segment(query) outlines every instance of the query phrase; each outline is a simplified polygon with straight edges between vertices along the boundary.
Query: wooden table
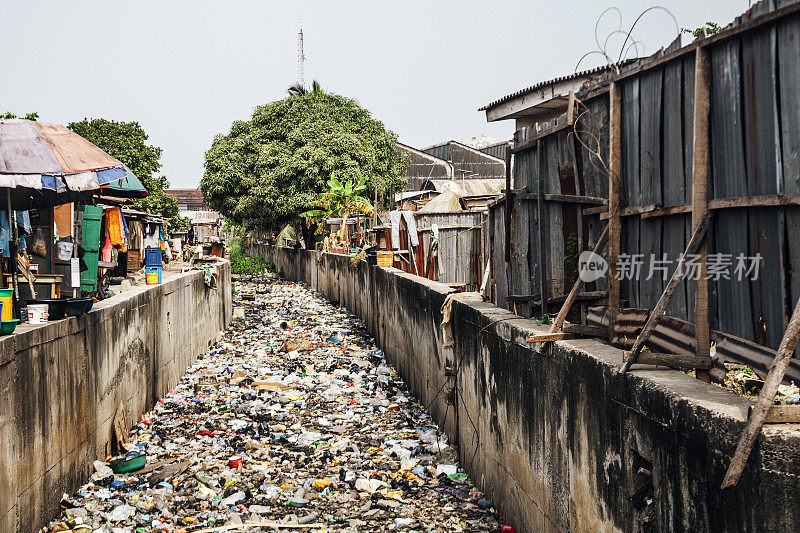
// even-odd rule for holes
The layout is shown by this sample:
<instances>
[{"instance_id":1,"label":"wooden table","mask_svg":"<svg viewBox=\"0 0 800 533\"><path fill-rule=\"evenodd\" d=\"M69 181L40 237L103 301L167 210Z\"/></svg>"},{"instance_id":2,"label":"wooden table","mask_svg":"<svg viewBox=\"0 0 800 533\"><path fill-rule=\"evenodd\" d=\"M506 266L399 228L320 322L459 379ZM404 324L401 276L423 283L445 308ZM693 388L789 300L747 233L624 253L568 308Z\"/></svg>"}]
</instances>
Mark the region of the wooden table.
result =
<instances>
[{"instance_id":1,"label":"wooden table","mask_svg":"<svg viewBox=\"0 0 800 533\"><path fill-rule=\"evenodd\" d=\"M50 298L61 298L61 283L62 285L64 275L58 274L40 274L38 275L34 275L34 285L49 285L50 289ZM4 274L4 279L7 287L11 287L13 282L11 273ZM19 275L19 283L27 283L27 276L21 272Z\"/></svg>"}]
</instances>

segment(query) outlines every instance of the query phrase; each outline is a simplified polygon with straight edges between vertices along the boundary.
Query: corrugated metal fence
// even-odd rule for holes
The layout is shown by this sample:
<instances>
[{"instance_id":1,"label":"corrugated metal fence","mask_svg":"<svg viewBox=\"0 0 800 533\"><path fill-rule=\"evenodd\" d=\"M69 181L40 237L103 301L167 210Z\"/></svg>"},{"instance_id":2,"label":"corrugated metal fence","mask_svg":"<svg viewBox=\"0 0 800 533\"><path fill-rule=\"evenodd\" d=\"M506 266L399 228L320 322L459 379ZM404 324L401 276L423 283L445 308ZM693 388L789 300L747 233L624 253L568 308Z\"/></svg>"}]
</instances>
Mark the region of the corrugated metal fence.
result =
<instances>
[{"instance_id":1,"label":"corrugated metal fence","mask_svg":"<svg viewBox=\"0 0 800 533\"><path fill-rule=\"evenodd\" d=\"M627 68L603 85L597 85L579 95L574 125L564 117L540 130L518 132L514 152L514 188L511 205L512 233L505 232L506 196L491 207L493 296L497 304L527 316L538 315L542 293L551 303L548 310L553 313L577 276L577 253L591 248L607 221L619 220L619 231L612 229L611 240L618 239L621 262L643 256L638 276L620 281L619 294L623 308L653 309L692 233L692 209L703 204L715 213L707 237L707 269L718 268L708 281L708 321L716 335L719 352L765 371L764 347L775 350L782 337L791 312L800 295L800 10L795 2L765 1L724 32ZM610 214L596 199L609 200L609 169L615 165L609 152L609 136L614 125L608 90L612 84L620 96L620 123L619 198L620 211ZM708 137L694 136L696 57L702 57L710 83L699 87L708 98ZM666 312L680 321L696 322L696 288L694 281L682 283ZM605 280L584 288L588 302L600 303L609 286ZM707 197L693 197L693 164L706 164L694 177L706 180ZM756 260L760 257L758 277L739 280L737 268L752 267ZM800 365L793 364L787 375L800 380ZM570 320L586 321L586 304ZM694 146L707 150L707 158L695 159ZM512 255L509 265L504 261L507 245ZM696 351L692 340L683 351Z\"/></svg>"}]
</instances>

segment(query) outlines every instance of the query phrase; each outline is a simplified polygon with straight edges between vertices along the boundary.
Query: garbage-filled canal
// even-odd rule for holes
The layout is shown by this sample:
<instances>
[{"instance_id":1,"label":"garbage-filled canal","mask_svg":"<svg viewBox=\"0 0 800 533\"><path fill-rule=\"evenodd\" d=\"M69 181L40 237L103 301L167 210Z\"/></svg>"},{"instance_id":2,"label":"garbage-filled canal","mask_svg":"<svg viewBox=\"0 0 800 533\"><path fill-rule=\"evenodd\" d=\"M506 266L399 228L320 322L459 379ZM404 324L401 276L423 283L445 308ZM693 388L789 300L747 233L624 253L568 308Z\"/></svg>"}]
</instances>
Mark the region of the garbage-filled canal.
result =
<instances>
[{"instance_id":1,"label":"garbage-filled canal","mask_svg":"<svg viewBox=\"0 0 800 533\"><path fill-rule=\"evenodd\" d=\"M391 367L357 318L313 294L307 287L269 276L236 280L234 305L245 308L245 318L237 318L216 344L189 369L174 390L166 396L130 431L124 460L98 457L92 477L76 494L63 497L61 516L48 526L47 531L105 532L198 531L442 531L491 531L499 528L494 510L458 466L457 453Z\"/></svg>"}]
</instances>

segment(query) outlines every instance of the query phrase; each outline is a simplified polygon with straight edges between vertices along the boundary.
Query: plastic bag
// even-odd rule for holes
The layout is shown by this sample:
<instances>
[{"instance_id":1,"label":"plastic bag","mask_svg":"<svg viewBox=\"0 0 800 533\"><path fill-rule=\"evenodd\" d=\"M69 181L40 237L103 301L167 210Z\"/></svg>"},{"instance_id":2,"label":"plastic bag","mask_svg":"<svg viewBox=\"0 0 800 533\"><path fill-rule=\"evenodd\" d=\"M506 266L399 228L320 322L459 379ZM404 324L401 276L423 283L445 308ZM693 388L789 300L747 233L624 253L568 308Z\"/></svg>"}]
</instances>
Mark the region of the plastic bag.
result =
<instances>
[{"instance_id":1,"label":"plastic bag","mask_svg":"<svg viewBox=\"0 0 800 533\"><path fill-rule=\"evenodd\" d=\"M46 241L43 229L37 228L34 233L31 244L29 249L30 253L31 253L44 258L47 257L47 241Z\"/></svg>"}]
</instances>

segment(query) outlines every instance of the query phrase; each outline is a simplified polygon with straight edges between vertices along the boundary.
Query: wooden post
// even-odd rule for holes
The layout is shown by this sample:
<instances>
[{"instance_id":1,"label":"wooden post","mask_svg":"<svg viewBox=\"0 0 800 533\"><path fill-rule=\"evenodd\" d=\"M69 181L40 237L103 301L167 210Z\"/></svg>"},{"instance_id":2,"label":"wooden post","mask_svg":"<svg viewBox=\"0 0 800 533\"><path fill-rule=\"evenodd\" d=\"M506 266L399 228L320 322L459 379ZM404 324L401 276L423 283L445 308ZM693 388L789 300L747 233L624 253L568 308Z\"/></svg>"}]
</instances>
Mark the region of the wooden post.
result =
<instances>
[{"instance_id":1,"label":"wooden post","mask_svg":"<svg viewBox=\"0 0 800 533\"><path fill-rule=\"evenodd\" d=\"M548 333L556 333L561 329L568 313L576 298L582 284L581 276L588 268L588 263L580 273L554 321L550 328ZM593 250L593 254L599 254L605 246L608 241L609 231L609 225L607 225L600 237ZM546 348L548 343L545 342L542 347L542 351Z\"/></svg>"},{"instance_id":2,"label":"wooden post","mask_svg":"<svg viewBox=\"0 0 800 533\"><path fill-rule=\"evenodd\" d=\"M637 357L665 312L684 276L687 256L694 255L703 241L711 219L712 211L708 210L704 215L699 225L695 230L668 283L640 333L635 341L631 351L627 353L621 372L626 372L632 364L636 362Z\"/></svg>"},{"instance_id":3,"label":"wooden post","mask_svg":"<svg viewBox=\"0 0 800 533\"><path fill-rule=\"evenodd\" d=\"M609 115L609 148L610 154L609 177L609 199L608 203L609 217L609 252L608 256L609 268L608 272L609 296L609 341L613 338L620 305L620 282L617 272L617 266L621 245L620 190L620 183L622 172L622 90L616 82L611 82L610 87L609 98L610 102Z\"/></svg>"},{"instance_id":4,"label":"wooden post","mask_svg":"<svg viewBox=\"0 0 800 533\"><path fill-rule=\"evenodd\" d=\"M707 187L708 181L710 90L710 79L709 56L707 49L702 46L696 49L695 60L694 115L692 178L692 231L697 229L708 207ZM707 273L707 244L705 240L698 249L699 261L698 277L696 281L695 305L696 357L710 357L709 299ZM696 378L710 384L710 371L703 369L696 369Z\"/></svg>"},{"instance_id":5,"label":"wooden post","mask_svg":"<svg viewBox=\"0 0 800 533\"><path fill-rule=\"evenodd\" d=\"M541 168L543 144L539 138L536 145L537 155L536 159L538 187L537 202L538 253L539 258L541 317L545 317L548 312L548 298L546 274L547 268L545 249L546 237L544 219L544 177Z\"/></svg>"},{"instance_id":6,"label":"wooden post","mask_svg":"<svg viewBox=\"0 0 800 533\"><path fill-rule=\"evenodd\" d=\"M796 305L782 340L771 365L760 394L736 449L721 486L722 490L737 484L757 437L761 433L761 428L773 403L775 395L788 367L800 338L800 299Z\"/></svg>"}]
</instances>

